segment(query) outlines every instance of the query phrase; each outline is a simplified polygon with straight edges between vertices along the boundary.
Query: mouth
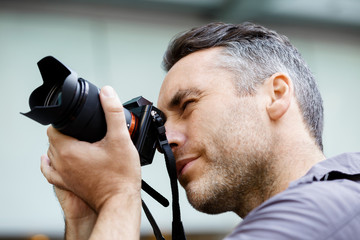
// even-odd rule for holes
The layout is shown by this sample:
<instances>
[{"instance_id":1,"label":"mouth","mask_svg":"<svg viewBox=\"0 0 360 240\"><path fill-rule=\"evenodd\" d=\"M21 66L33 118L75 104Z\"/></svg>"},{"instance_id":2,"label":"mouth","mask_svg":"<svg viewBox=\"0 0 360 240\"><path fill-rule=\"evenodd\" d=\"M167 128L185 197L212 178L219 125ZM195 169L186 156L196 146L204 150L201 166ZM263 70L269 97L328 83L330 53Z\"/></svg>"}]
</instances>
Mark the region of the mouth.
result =
<instances>
[{"instance_id":1,"label":"mouth","mask_svg":"<svg viewBox=\"0 0 360 240\"><path fill-rule=\"evenodd\" d=\"M197 160L198 157L193 157L195 158L187 158L176 161L177 176L179 179L179 176L183 175L188 167L190 167L195 160Z\"/></svg>"}]
</instances>

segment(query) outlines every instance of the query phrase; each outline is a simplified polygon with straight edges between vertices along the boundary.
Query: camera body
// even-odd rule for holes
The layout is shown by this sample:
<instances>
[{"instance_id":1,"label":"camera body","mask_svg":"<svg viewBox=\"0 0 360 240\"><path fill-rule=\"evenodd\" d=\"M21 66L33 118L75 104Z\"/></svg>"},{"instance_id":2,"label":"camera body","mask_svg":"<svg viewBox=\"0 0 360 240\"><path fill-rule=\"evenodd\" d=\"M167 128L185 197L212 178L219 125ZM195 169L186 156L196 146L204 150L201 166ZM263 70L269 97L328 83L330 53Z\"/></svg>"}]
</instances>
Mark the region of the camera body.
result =
<instances>
[{"instance_id":1,"label":"camera body","mask_svg":"<svg viewBox=\"0 0 360 240\"><path fill-rule=\"evenodd\" d=\"M54 128L65 134L76 138L83 141L94 142L101 140L106 134L107 130L105 116L99 98L99 89L87 80L78 77L76 73L56 59L50 55L38 61L38 66L43 79L43 84L32 92L29 99L29 103L31 111L22 114L44 125L52 124ZM124 111L127 125L133 142L139 153L141 165L151 164L154 156L158 141L156 128L152 120L155 112L159 115L163 116L162 112L153 106L151 102L140 96L124 103Z\"/></svg>"},{"instance_id":2,"label":"camera body","mask_svg":"<svg viewBox=\"0 0 360 240\"><path fill-rule=\"evenodd\" d=\"M130 111L135 118L136 124L137 126L134 127L135 131L131 131L131 125L132 122L127 120L127 125L132 138L132 140L139 154L140 158L141 166L151 164L157 147L158 142L157 131L153 121L153 115L155 111L158 114L162 115L162 112L152 105L153 104L141 96L139 96L123 104L124 108Z\"/></svg>"}]
</instances>

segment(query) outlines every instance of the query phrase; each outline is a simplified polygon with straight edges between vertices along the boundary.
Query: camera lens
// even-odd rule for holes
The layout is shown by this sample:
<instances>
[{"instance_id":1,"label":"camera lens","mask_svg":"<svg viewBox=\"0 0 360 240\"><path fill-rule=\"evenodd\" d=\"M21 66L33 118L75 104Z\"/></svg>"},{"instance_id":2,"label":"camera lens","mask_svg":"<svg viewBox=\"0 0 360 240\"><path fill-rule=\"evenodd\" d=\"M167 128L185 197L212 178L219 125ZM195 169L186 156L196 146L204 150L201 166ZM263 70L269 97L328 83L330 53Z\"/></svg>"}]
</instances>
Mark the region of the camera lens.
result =
<instances>
[{"instance_id":1,"label":"camera lens","mask_svg":"<svg viewBox=\"0 0 360 240\"><path fill-rule=\"evenodd\" d=\"M62 95L62 90L61 86L54 86L50 91L45 100L44 105L45 106L57 105L61 105Z\"/></svg>"},{"instance_id":2,"label":"camera lens","mask_svg":"<svg viewBox=\"0 0 360 240\"><path fill-rule=\"evenodd\" d=\"M84 141L93 142L100 140L105 136L107 130L105 116L99 98L99 89L94 85L86 80L77 77L77 74L49 55L38 62L39 69L43 78L43 85L34 90L30 96L29 103L31 111L23 114L28 117L44 125L52 124L53 127L65 134ZM125 116L130 135L134 140L138 129L138 118L131 112L124 108Z\"/></svg>"},{"instance_id":3,"label":"camera lens","mask_svg":"<svg viewBox=\"0 0 360 240\"><path fill-rule=\"evenodd\" d=\"M106 123L104 114L99 97L99 90L96 86L85 80L77 77L77 74L65 66L53 57L49 56L44 58L38 62L38 66L44 81L43 85L34 90L30 96L29 103L31 111L24 115L44 125L52 124L57 129L63 133L83 141L94 142L103 138L106 133Z\"/></svg>"},{"instance_id":4,"label":"camera lens","mask_svg":"<svg viewBox=\"0 0 360 240\"><path fill-rule=\"evenodd\" d=\"M53 127L66 135L71 136L80 140L90 142L95 142L100 140L105 136L107 129L106 124L105 115L100 102L99 94L100 90L96 86L84 79L78 78L76 73L51 56L42 59L38 62L38 66L43 79L43 84L32 92L29 99L29 103L31 111L22 114L44 125L52 124ZM153 123L152 118L153 107L151 102L141 96L124 103L124 112L127 126L132 140L139 153L141 165L151 164L155 152L157 141L157 135L155 128L151 127ZM161 114L158 108L156 111Z\"/></svg>"},{"instance_id":5,"label":"camera lens","mask_svg":"<svg viewBox=\"0 0 360 240\"><path fill-rule=\"evenodd\" d=\"M81 78L78 78L76 85L76 89L69 87L73 84L67 84L67 79L60 88L54 87L52 91L48 93L48 101L45 101L45 107L48 102L50 106L62 106L62 113L58 120L53 122L52 125L57 129L64 133L64 134L72 136L84 141L93 142L100 140L106 135L106 123L104 114L99 97L99 90L96 86Z\"/></svg>"}]
</instances>

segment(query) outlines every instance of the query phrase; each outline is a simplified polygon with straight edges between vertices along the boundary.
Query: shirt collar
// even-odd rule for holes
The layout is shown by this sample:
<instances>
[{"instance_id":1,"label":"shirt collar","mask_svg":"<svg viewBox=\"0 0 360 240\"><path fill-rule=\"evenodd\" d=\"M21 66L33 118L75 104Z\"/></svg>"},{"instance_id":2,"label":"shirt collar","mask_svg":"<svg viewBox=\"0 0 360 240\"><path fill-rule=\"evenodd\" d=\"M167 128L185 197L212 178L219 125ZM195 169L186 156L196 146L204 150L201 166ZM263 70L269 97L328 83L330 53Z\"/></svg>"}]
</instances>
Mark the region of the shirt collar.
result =
<instances>
[{"instance_id":1,"label":"shirt collar","mask_svg":"<svg viewBox=\"0 0 360 240\"><path fill-rule=\"evenodd\" d=\"M327 174L333 171L340 172L344 174L351 175L360 174L360 152L356 153L345 153L325 160L320 162L312 167L308 172L308 173L301 178L295 181L291 182L289 188L291 188L304 183L310 183L315 181L319 181Z\"/></svg>"}]
</instances>

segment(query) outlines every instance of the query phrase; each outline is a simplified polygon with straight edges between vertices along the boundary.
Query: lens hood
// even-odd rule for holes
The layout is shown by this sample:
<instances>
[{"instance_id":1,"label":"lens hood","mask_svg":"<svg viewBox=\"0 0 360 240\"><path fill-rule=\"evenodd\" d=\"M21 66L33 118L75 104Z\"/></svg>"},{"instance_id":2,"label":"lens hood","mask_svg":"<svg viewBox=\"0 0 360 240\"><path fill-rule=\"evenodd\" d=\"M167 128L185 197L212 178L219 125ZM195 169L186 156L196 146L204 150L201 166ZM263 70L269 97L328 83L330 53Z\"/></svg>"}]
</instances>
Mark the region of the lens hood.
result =
<instances>
[{"instance_id":1,"label":"lens hood","mask_svg":"<svg viewBox=\"0 0 360 240\"><path fill-rule=\"evenodd\" d=\"M48 56L38 61L38 66L43 80L43 84L32 92L29 99L29 103L31 111L22 114L44 125L52 124L58 130L67 135L75 137L81 140L92 142L102 139L106 133L106 123L104 113L99 100L99 90L96 86L81 78L78 78L77 74L52 56Z\"/></svg>"},{"instance_id":2,"label":"lens hood","mask_svg":"<svg viewBox=\"0 0 360 240\"><path fill-rule=\"evenodd\" d=\"M31 111L27 113L21 113L24 115L44 125L47 125L59 121L64 112L66 102L60 105L48 105L44 103L47 98L51 90L57 87L62 88L64 81L69 89L69 90L73 90L76 86L77 79L77 75L53 57L49 56L42 59L38 62L38 66L43 80L43 85L35 89L31 94L29 100L29 104ZM64 96L63 99L68 102L70 101ZM67 94L67 91L62 93Z\"/></svg>"}]
</instances>

